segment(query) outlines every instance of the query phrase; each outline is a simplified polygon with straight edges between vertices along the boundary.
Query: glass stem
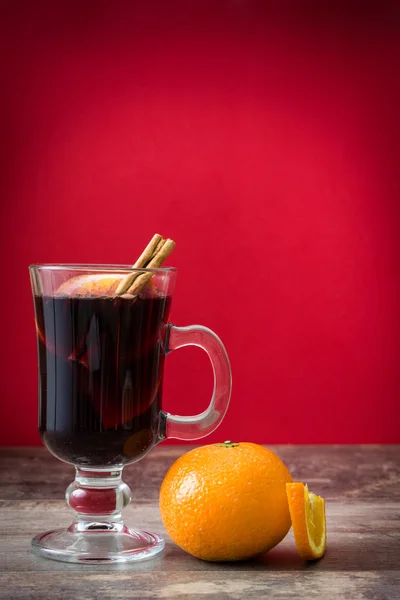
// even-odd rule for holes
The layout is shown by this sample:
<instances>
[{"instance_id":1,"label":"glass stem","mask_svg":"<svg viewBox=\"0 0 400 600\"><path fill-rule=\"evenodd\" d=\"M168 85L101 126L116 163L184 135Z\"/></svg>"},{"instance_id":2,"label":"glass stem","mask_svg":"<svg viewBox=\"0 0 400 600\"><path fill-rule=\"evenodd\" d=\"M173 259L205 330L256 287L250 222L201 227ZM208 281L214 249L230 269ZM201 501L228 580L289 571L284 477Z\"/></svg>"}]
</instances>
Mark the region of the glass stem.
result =
<instances>
[{"instance_id":1,"label":"glass stem","mask_svg":"<svg viewBox=\"0 0 400 600\"><path fill-rule=\"evenodd\" d=\"M70 532L101 531L123 532L125 528L122 518L121 512L129 503L131 499L131 490L122 480L122 468L112 468L108 470L96 470L80 468L76 468L76 478L68 487L66 493L66 501L75 514L74 522L69 528Z\"/></svg>"}]
</instances>

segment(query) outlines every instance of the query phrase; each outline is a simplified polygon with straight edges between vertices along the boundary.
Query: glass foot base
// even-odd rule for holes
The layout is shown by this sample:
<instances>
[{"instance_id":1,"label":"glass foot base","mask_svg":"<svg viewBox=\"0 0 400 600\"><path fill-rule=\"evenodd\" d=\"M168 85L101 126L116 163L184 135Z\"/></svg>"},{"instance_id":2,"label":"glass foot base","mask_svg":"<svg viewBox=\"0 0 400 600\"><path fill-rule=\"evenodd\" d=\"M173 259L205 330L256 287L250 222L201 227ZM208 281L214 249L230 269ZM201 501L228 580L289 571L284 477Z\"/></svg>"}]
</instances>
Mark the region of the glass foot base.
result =
<instances>
[{"instance_id":1,"label":"glass foot base","mask_svg":"<svg viewBox=\"0 0 400 600\"><path fill-rule=\"evenodd\" d=\"M121 531L84 531L80 532L63 529L45 532L36 536L32 541L32 550L41 556L56 560L77 563L120 563L136 561L152 558L163 550L165 544L164 539L155 534L128 528L124 526Z\"/></svg>"}]
</instances>

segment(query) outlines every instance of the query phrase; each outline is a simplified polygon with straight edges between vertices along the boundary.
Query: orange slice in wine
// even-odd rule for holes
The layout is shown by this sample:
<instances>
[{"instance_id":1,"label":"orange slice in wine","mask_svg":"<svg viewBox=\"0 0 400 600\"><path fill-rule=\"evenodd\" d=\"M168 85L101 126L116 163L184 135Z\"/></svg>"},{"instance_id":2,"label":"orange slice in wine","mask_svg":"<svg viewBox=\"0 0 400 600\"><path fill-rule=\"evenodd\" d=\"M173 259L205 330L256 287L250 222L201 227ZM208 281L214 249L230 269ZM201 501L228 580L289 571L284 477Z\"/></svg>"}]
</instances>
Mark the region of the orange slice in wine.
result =
<instances>
[{"instance_id":1,"label":"orange slice in wine","mask_svg":"<svg viewBox=\"0 0 400 600\"><path fill-rule=\"evenodd\" d=\"M91 296L114 296L118 285L125 275L121 274L115 274L111 275L107 273L95 273L93 274L86 274L73 277L62 283L57 290L56 294L62 294L82 296L90 295Z\"/></svg>"}]
</instances>

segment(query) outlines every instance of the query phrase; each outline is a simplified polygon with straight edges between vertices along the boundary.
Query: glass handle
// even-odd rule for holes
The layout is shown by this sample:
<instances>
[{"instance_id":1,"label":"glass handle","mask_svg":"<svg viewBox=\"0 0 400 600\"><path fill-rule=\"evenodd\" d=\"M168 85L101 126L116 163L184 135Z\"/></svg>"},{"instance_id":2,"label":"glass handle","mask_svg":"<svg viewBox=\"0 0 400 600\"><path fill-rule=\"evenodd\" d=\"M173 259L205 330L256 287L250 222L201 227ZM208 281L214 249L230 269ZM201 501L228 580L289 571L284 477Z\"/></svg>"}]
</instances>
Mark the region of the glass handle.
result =
<instances>
[{"instance_id":1,"label":"glass handle","mask_svg":"<svg viewBox=\"0 0 400 600\"><path fill-rule=\"evenodd\" d=\"M192 416L173 415L163 411L160 415L160 440L170 438L185 440L195 440L207 436L219 426L228 408L231 392L232 381L229 359L223 343L213 331L205 327L198 325L179 327L169 324L166 337L166 353L187 346L196 346L202 348L209 356L214 375L214 389L210 403L206 410L199 414Z\"/></svg>"}]
</instances>

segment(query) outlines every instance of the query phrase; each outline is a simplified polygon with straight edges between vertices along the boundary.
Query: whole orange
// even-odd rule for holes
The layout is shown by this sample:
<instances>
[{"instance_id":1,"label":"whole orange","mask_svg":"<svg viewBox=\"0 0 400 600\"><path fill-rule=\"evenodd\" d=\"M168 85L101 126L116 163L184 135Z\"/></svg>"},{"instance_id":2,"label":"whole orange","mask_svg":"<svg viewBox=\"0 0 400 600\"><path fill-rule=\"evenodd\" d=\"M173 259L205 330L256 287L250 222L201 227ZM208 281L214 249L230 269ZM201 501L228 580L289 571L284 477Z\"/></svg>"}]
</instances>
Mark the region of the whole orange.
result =
<instances>
[{"instance_id":1,"label":"whole orange","mask_svg":"<svg viewBox=\"0 0 400 600\"><path fill-rule=\"evenodd\" d=\"M271 451L262 446L252 443L223 443L195 448L182 456L168 470L160 489L160 511L165 528L174 542L184 550L198 558L210 561L230 561L246 559L270 550L283 539L289 530L291 523L285 484L292 481L289 471L280 459Z\"/></svg>"}]
</instances>

